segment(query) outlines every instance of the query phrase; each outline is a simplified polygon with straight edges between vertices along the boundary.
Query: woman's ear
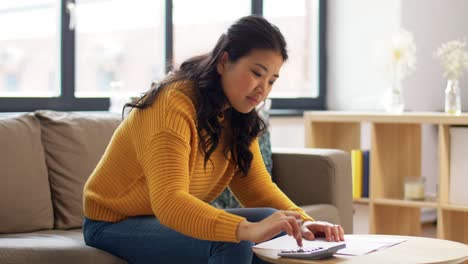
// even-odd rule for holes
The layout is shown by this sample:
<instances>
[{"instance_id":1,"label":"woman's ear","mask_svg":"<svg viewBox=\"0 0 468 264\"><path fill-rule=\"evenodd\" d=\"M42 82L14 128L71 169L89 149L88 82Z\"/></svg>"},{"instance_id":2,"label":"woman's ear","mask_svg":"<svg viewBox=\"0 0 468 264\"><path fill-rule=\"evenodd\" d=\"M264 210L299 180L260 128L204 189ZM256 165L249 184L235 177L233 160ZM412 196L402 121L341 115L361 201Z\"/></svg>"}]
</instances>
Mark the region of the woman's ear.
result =
<instances>
[{"instance_id":1,"label":"woman's ear","mask_svg":"<svg viewBox=\"0 0 468 264\"><path fill-rule=\"evenodd\" d=\"M217 64L217 70L220 75L223 75L227 67L228 58L228 54L225 50L220 57Z\"/></svg>"}]
</instances>

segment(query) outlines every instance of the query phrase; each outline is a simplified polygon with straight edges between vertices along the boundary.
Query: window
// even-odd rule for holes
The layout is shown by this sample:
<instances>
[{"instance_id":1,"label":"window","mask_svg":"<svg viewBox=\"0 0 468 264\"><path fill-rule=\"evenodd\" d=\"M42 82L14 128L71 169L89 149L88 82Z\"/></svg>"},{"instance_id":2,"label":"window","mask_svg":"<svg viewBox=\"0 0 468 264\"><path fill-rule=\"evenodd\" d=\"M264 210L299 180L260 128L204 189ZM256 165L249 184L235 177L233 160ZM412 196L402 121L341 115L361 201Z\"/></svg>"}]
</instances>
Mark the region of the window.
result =
<instances>
[{"instance_id":1,"label":"window","mask_svg":"<svg viewBox=\"0 0 468 264\"><path fill-rule=\"evenodd\" d=\"M303 97L317 97L319 93L318 90L318 61L316 57L318 54L318 39L317 35L318 29L318 0L289 0L286 9L283 2L275 0L264 0L263 5L263 13L264 17L277 26L281 31L285 37L288 45L289 59L282 68L281 76L278 80L271 94L272 97L284 97L288 98Z\"/></svg>"},{"instance_id":2,"label":"window","mask_svg":"<svg viewBox=\"0 0 468 264\"><path fill-rule=\"evenodd\" d=\"M51 97L60 95L58 79L58 20L57 2L53 1L24 0L20 1L4 1L0 2L0 97Z\"/></svg>"},{"instance_id":3,"label":"window","mask_svg":"<svg viewBox=\"0 0 468 264\"><path fill-rule=\"evenodd\" d=\"M281 29L288 43L290 59L283 67L281 76L270 96L273 100L272 109L286 109L324 109L325 96L324 59L323 49L324 45L324 26L325 0L291 0L286 2L274 0L198 0L33 0L17 0L0 2L0 111L31 111L39 109L70 110L107 110L109 106L109 96L117 92L136 96L148 90L152 81L162 78L172 64L178 65L189 57L210 51L220 35L235 20L250 13L263 15Z\"/></svg>"},{"instance_id":4,"label":"window","mask_svg":"<svg viewBox=\"0 0 468 264\"><path fill-rule=\"evenodd\" d=\"M289 60L283 65L281 75L270 95L272 99L272 106L273 112L289 114L298 114L307 109L325 109L325 98L326 94L325 83L325 57L324 53L325 33L325 0L290 0L285 7L285 2L273 0L263 0L262 11L263 16L277 26L281 31L285 37L288 45Z\"/></svg>"},{"instance_id":5,"label":"window","mask_svg":"<svg viewBox=\"0 0 468 264\"><path fill-rule=\"evenodd\" d=\"M164 42L160 41L164 38L164 6L162 1L146 0L107 1L103 0L76 0L76 11L77 23L75 32L76 36L76 84L75 97L107 97L110 93L125 92L136 96L149 89L152 80L159 78L165 73L164 62Z\"/></svg>"},{"instance_id":6,"label":"window","mask_svg":"<svg viewBox=\"0 0 468 264\"><path fill-rule=\"evenodd\" d=\"M229 25L239 18L250 14L250 1L246 0L239 1L225 0L173 0L173 21L174 43L173 47L174 51L174 64L176 67L185 60L193 56L209 52L214 46L221 35ZM213 10L219 10L214 13ZM197 12L192 11L197 9Z\"/></svg>"}]
</instances>

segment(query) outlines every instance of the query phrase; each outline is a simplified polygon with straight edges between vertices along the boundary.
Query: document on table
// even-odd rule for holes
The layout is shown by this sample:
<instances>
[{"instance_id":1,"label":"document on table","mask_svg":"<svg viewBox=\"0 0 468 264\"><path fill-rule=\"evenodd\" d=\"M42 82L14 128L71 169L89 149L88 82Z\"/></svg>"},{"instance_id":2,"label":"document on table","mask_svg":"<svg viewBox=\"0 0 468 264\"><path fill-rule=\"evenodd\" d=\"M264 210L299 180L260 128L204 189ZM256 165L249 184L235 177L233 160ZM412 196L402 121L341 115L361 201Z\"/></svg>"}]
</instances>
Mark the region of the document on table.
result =
<instances>
[{"instance_id":1,"label":"document on table","mask_svg":"<svg viewBox=\"0 0 468 264\"><path fill-rule=\"evenodd\" d=\"M345 236L345 241L339 242L328 242L323 238L318 238L315 240L311 241L303 239L303 247L307 248L312 247L322 247L327 248L341 244L346 244L346 248L339 250L336 254L343 255L363 255L374 251L379 250L404 242L406 239L393 238L374 236ZM292 237L286 235L275 239L255 245L254 247L257 248L283 250L297 249L298 248L296 240Z\"/></svg>"}]
</instances>

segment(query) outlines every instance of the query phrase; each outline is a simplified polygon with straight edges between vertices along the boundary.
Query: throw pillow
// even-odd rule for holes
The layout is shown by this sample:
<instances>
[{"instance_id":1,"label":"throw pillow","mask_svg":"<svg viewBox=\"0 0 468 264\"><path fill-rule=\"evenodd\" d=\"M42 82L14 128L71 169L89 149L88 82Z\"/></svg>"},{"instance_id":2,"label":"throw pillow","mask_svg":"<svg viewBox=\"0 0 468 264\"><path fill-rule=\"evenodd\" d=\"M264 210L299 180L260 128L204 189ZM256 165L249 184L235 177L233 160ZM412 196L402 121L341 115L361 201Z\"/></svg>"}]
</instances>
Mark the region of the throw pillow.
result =
<instances>
[{"instance_id":1,"label":"throw pillow","mask_svg":"<svg viewBox=\"0 0 468 264\"><path fill-rule=\"evenodd\" d=\"M267 127L264 133L259 136L259 145L263 160L268 171L271 176L272 170L272 156L269 127L270 129L269 120L269 111L271 107L271 99L266 99L264 103L257 108L257 112L265 123ZM232 193L228 187L210 204L218 208L237 208L241 207L239 202Z\"/></svg>"},{"instance_id":2,"label":"throw pillow","mask_svg":"<svg viewBox=\"0 0 468 264\"><path fill-rule=\"evenodd\" d=\"M267 169L271 176L272 172L273 165L272 158L272 153L270 135L269 111L271 107L271 100L266 98L265 102L261 108L257 110L260 116L265 123L267 128L263 134L259 136L259 142L261 154Z\"/></svg>"},{"instance_id":3,"label":"throw pillow","mask_svg":"<svg viewBox=\"0 0 468 264\"><path fill-rule=\"evenodd\" d=\"M49 182L43 145L41 141L41 129L39 121L31 114L15 115L0 119L0 177L1 181L0 186L0 233L8 233L27 232L45 229L49 229L53 227L53 212Z\"/></svg>"},{"instance_id":4,"label":"throw pillow","mask_svg":"<svg viewBox=\"0 0 468 264\"><path fill-rule=\"evenodd\" d=\"M45 154L45 158L49 175L54 213L54 227L57 229L64 229L77 228L81 227L83 219L83 187L86 181L98 163L108 144L115 130L121 122L121 118L119 114L97 113L87 113L44 111L39 111L34 114L40 120L42 141L44 146Z\"/></svg>"}]
</instances>

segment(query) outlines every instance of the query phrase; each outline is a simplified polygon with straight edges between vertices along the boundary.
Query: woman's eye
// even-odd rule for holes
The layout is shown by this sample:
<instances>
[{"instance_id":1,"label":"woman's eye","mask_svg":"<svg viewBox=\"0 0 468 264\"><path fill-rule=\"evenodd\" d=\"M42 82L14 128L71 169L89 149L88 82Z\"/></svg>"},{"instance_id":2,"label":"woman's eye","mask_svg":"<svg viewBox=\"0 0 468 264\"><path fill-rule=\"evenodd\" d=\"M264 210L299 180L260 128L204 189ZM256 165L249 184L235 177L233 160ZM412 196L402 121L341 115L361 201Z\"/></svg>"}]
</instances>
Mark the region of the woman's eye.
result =
<instances>
[{"instance_id":1,"label":"woman's eye","mask_svg":"<svg viewBox=\"0 0 468 264\"><path fill-rule=\"evenodd\" d=\"M255 71L252 71L253 74L258 77L261 77L261 74Z\"/></svg>"}]
</instances>

